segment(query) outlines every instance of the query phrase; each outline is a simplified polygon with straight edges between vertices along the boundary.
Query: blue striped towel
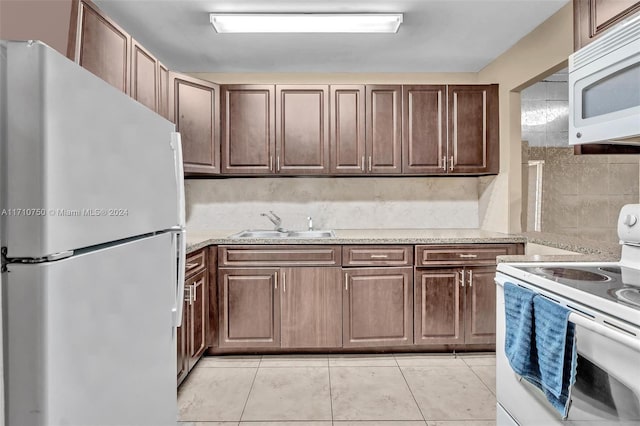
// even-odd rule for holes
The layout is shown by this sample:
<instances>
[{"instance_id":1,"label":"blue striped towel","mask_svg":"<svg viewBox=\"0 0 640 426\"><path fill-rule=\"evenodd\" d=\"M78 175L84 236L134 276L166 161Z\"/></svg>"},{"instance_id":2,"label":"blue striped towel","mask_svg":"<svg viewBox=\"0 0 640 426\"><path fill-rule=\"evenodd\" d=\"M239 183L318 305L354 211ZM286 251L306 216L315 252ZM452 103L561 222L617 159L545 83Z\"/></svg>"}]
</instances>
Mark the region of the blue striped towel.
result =
<instances>
[{"instance_id":1,"label":"blue striped towel","mask_svg":"<svg viewBox=\"0 0 640 426\"><path fill-rule=\"evenodd\" d=\"M529 290L510 283L505 283L506 327L505 352L513 370L541 390L554 408L561 414L563 419L567 417L570 404L570 393L575 380L577 357L575 341L575 325L568 321L570 310L548 299Z\"/></svg>"}]
</instances>

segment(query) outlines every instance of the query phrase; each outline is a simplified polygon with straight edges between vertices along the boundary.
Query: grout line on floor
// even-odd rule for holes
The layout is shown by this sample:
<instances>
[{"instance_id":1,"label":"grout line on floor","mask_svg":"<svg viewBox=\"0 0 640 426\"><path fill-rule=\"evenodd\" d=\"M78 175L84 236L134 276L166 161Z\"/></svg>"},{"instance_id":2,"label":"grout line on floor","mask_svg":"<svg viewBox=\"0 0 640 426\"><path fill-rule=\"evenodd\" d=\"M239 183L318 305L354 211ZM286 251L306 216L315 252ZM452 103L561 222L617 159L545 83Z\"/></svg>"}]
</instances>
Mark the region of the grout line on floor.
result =
<instances>
[{"instance_id":1,"label":"grout line on floor","mask_svg":"<svg viewBox=\"0 0 640 426\"><path fill-rule=\"evenodd\" d=\"M483 386L485 386L494 397L496 397L496 395L495 393L482 379L475 371L471 366L467 367L470 369L475 376L479 379Z\"/></svg>"},{"instance_id":2,"label":"grout line on floor","mask_svg":"<svg viewBox=\"0 0 640 426\"><path fill-rule=\"evenodd\" d=\"M397 367L401 374L405 383L406 384L415 403L426 425L427 423L426 418L410 386L406 378L402 369L398 363L398 367ZM396 358L396 362L397 364L397 360Z\"/></svg>"},{"instance_id":3,"label":"grout line on floor","mask_svg":"<svg viewBox=\"0 0 640 426\"><path fill-rule=\"evenodd\" d=\"M242 418L246 409L254 384L262 362L262 358L261 356L252 381L252 382L244 404L243 407L240 418L238 422L238 426L242 420Z\"/></svg>"},{"instance_id":4,"label":"grout line on floor","mask_svg":"<svg viewBox=\"0 0 640 426\"><path fill-rule=\"evenodd\" d=\"M327 365L329 384L329 392L330 402L331 416L331 420L332 426L333 426L334 422L333 404L332 395L331 374L331 368L329 364L329 360L327 357Z\"/></svg>"}]
</instances>

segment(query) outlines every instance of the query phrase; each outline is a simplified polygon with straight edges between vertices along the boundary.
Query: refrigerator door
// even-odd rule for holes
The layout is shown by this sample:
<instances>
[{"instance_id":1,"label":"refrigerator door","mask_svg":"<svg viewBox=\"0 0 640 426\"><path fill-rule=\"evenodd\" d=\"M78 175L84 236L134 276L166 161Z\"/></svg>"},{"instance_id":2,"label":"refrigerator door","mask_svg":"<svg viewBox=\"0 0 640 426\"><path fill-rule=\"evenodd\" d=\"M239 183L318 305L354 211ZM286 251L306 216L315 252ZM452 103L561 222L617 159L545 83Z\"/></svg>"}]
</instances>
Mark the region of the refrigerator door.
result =
<instances>
[{"instance_id":1,"label":"refrigerator door","mask_svg":"<svg viewBox=\"0 0 640 426\"><path fill-rule=\"evenodd\" d=\"M8 425L105 425L114 426L131 425L144 426L175 425L177 420L175 330L173 326L172 310L176 295L175 282L177 262L176 234L164 233L81 254L62 260L37 264L8 264L8 272L3 277L4 285L3 304L6 345L5 352L6 419Z\"/></svg>"},{"instance_id":2,"label":"refrigerator door","mask_svg":"<svg viewBox=\"0 0 640 426\"><path fill-rule=\"evenodd\" d=\"M180 194L176 164L176 138L171 136L176 127L170 122L40 42L7 42L6 47L6 62L7 80L6 119L7 127L6 166L0 169L9 185L7 194L0 204L4 214L0 216L6 230L2 243L7 248L9 258L36 258L180 226L179 203Z\"/></svg>"}]
</instances>

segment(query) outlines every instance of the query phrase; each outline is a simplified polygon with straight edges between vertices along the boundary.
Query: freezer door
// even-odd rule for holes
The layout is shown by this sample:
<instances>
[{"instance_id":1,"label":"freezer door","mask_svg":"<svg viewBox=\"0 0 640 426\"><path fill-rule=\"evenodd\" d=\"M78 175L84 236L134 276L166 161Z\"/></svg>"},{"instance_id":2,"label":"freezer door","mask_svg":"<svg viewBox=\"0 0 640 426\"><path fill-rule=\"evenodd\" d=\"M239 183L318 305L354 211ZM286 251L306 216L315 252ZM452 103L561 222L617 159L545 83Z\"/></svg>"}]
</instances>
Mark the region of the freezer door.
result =
<instances>
[{"instance_id":1,"label":"freezer door","mask_svg":"<svg viewBox=\"0 0 640 426\"><path fill-rule=\"evenodd\" d=\"M6 240L1 244L8 247L8 256L35 258L171 228L180 224L179 209L179 187L176 164L176 139L172 140L173 124L40 42L8 42L6 52L7 84L7 151L6 168L2 167L8 186L8 193L0 205L4 213L0 218L6 222Z\"/></svg>"},{"instance_id":2,"label":"freezer door","mask_svg":"<svg viewBox=\"0 0 640 426\"><path fill-rule=\"evenodd\" d=\"M10 264L4 278L3 306L6 335L5 352L6 419L8 425L107 425L111 426L132 425L175 425L177 420L176 383L176 354L171 310L175 301L176 243L173 233L166 233L48 263L27 265Z\"/></svg>"}]
</instances>

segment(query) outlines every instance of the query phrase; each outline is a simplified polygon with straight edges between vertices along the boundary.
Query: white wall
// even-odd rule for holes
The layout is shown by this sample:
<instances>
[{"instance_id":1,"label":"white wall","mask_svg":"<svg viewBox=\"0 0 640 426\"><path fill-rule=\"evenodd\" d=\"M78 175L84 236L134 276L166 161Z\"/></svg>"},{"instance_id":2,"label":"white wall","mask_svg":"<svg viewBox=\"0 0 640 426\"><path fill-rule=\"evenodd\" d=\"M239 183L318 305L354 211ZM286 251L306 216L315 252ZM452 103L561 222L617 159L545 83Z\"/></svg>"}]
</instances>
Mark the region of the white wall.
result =
<instances>
[{"instance_id":1,"label":"white wall","mask_svg":"<svg viewBox=\"0 0 640 426\"><path fill-rule=\"evenodd\" d=\"M477 178L378 178L369 177L365 178L256 178L204 179L186 181L187 215L187 225L189 229L214 229L237 230L250 228L257 229L270 229L273 225L259 213L272 210L283 218L283 227L290 229L306 229L306 216L312 216L315 228L348 229L379 228L475 228L479 227L478 192Z\"/></svg>"}]
</instances>

